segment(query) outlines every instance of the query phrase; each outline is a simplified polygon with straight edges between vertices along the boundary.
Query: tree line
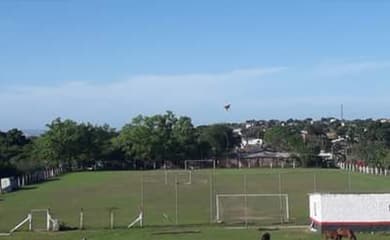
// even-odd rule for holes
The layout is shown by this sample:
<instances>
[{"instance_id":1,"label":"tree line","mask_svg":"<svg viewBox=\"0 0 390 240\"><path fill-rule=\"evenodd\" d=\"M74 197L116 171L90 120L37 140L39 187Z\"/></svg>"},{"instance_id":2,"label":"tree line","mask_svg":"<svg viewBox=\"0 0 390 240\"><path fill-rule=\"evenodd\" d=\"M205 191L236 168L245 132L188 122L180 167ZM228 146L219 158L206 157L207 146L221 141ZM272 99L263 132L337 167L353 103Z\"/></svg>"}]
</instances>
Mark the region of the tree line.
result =
<instances>
[{"instance_id":1,"label":"tree line","mask_svg":"<svg viewBox=\"0 0 390 240\"><path fill-rule=\"evenodd\" d=\"M156 162L161 164L168 161L179 167L188 159L225 159L229 157L237 157L249 150L245 148L239 148L242 139L259 138L264 140L264 144L256 147L258 151L266 149L291 153L300 161L303 166L317 166L321 165L318 155L321 151L332 153L334 161L361 161L367 164L384 167L390 167L390 121L380 121L371 119L343 121L332 118L295 120L291 119L285 121L271 120L249 121L243 123L194 126L190 117L184 116L177 116L169 111L163 114L148 116L139 115L126 124L119 131L106 124L102 125L96 125L89 123L81 123L68 119L62 119L58 118L49 123L44 134L34 137L26 137L21 130L13 129L6 132L0 132L0 177L16 175L54 167L62 167L70 170L101 169L133 169L152 168ZM241 129L240 134L232 129Z\"/></svg>"},{"instance_id":2,"label":"tree line","mask_svg":"<svg viewBox=\"0 0 390 240\"><path fill-rule=\"evenodd\" d=\"M184 160L191 159L200 159L221 158L228 154L240 144L240 137L232 133L232 128L224 124L217 124L194 127L191 118L184 116L177 116L169 111L164 114L149 116L140 115L124 126L118 131L108 125L96 125L89 123L81 123L68 119L63 120L58 118L47 124L47 130L42 136L27 138L19 129L13 129L6 132L0 132L0 176L11 176L51 167L62 167L69 170L99 169L137 169L149 167L151 163L162 162L168 160L178 165L184 165Z\"/></svg>"}]
</instances>

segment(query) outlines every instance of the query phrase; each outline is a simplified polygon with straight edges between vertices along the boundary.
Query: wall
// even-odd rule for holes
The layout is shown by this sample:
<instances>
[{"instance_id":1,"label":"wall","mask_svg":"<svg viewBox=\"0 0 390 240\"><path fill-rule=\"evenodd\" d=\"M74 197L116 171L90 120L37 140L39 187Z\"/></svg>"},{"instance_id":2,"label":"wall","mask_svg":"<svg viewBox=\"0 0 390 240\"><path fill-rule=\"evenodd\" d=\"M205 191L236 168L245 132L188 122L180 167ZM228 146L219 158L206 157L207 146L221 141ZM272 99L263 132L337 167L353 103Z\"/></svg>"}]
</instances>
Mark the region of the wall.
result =
<instances>
[{"instance_id":1,"label":"wall","mask_svg":"<svg viewBox=\"0 0 390 240\"><path fill-rule=\"evenodd\" d=\"M335 229L339 227L344 227L352 229L356 231L383 231L390 230L390 193L383 194L312 194L309 196L310 202L310 217L313 222L314 228L322 230ZM321 212L315 216L315 204L319 204L316 210Z\"/></svg>"}]
</instances>

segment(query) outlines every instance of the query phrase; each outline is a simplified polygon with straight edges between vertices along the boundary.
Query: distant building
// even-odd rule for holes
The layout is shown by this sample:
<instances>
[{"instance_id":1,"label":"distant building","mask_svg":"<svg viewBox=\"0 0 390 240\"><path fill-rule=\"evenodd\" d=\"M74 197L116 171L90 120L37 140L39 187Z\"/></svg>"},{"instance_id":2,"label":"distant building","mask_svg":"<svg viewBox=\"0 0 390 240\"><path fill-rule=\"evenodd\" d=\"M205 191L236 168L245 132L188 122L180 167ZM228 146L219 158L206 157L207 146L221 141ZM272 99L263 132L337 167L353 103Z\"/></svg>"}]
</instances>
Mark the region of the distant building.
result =
<instances>
[{"instance_id":1,"label":"distant building","mask_svg":"<svg viewBox=\"0 0 390 240\"><path fill-rule=\"evenodd\" d=\"M233 132L234 133L240 135L238 136L242 136L242 129L240 128L236 128L238 129L234 129Z\"/></svg>"},{"instance_id":2,"label":"distant building","mask_svg":"<svg viewBox=\"0 0 390 240\"><path fill-rule=\"evenodd\" d=\"M238 160L238 167L246 167L250 168L263 167L277 168L292 167L296 168L296 163L293 155L287 152L277 152L265 150L260 151L244 153L240 153Z\"/></svg>"},{"instance_id":3,"label":"distant building","mask_svg":"<svg viewBox=\"0 0 390 240\"><path fill-rule=\"evenodd\" d=\"M322 158L324 160L332 160L333 158L333 154L328 152L326 152L322 150L321 151L318 155L318 157Z\"/></svg>"},{"instance_id":4,"label":"distant building","mask_svg":"<svg viewBox=\"0 0 390 240\"><path fill-rule=\"evenodd\" d=\"M338 138L331 141L332 143L333 144L341 142L344 142L345 140L345 138L339 137Z\"/></svg>"},{"instance_id":5,"label":"distant building","mask_svg":"<svg viewBox=\"0 0 390 240\"><path fill-rule=\"evenodd\" d=\"M262 146L263 144L263 140L259 138L246 138L248 139L243 138L242 137L241 148L245 148L249 146Z\"/></svg>"},{"instance_id":6,"label":"distant building","mask_svg":"<svg viewBox=\"0 0 390 240\"><path fill-rule=\"evenodd\" d=\"M379 119L377 120L381 123L390 123L390 119Z\"/></svg>"}]
</instances>

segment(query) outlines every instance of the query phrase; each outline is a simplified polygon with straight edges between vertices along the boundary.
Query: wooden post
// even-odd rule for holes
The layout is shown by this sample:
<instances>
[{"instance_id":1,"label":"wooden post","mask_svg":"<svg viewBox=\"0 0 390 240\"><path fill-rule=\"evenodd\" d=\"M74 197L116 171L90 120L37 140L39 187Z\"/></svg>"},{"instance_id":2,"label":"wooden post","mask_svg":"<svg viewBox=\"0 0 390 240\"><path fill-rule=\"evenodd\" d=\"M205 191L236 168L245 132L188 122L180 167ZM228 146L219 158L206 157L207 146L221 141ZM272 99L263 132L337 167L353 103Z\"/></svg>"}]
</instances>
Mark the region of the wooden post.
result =
<instances>
[{"instance_id":1,"label":"wooden post","mask_svg":"<svg viewBox=\"0 0 390 240\"><path fill-rule=\"evenodd\" d=\"M79 229L82 230L84 229L84 215L83 208L81 208L80 213L80 224Z\"/></svg>"}]
</instances>

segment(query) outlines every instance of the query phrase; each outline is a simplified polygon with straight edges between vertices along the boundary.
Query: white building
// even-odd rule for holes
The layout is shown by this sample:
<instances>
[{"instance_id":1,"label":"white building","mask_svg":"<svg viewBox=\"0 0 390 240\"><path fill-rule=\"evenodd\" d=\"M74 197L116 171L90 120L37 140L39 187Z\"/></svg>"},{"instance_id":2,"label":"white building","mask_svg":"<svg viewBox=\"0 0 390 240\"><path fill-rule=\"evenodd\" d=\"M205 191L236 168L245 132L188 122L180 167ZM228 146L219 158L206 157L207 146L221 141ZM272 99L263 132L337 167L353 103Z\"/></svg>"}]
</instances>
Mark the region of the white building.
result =
<instances>
[{"instance_id":1,"label":"white building","mask_svg":"<svg viewBox=\"0 0 390 240\"><path fill-rule=\"evenodd\" d=\"M242 129L240 128L236 128L238 129L234 129L233 132L234 133L240 135L238 136L242 136Z\"/></svg>"},{"instance_id":2,"label":"white building","mask_svg":"<svg viewBox=\"0 0 390 240\"><path fill-rule=\"evenodd\" d=\"M390 193L372 194L332 194L314 193L309 195L309 204L311 224L312 229L319 230L319 231L332 230L342 227L357 231L367 231L371 232L376 231L390 231Z\"/></svg>"},{"instance_id":3,"label":"white building","mask_svg":"<svg viewBox=\"0 0 390 240\"><path fill-rule=\"evenodd\" d=\"M262 146L263 144L263 140L259 138L247 138L249 139L242 138L241 147L244 148L248 146Z\"/></svg>"},{"instance_id":4,"label":"white building","mask_svg":"<svg viewBox=\"0 0 390 240\"><path fill-rule=\"evenodd\" d=\"M333 154L328 152L326 152L323 150L322 149L318 155L318 157L320 157L324 159L325 160L332 160L333 158Z\"/></svg>"}]
</instances>

